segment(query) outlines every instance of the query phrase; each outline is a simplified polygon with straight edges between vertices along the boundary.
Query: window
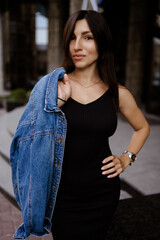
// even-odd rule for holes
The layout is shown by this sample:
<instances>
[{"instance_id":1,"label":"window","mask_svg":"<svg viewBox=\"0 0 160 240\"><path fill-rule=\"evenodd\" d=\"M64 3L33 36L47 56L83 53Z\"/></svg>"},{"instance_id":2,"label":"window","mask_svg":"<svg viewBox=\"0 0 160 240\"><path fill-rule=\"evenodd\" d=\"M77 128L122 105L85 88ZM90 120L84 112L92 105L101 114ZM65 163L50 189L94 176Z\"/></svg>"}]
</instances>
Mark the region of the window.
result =
<instances>
[{"instance_id":1,"label":"window","mask_svg":"<svg viewBox=\"0 0 160 240\"><path fill-rule=\"evenodd\" d=\"M35 37L36 45L41 46L47 47L48 43L48 18L43 15L39 12L36 12L35 20L36 22L35 21L36 32Z\"/></svg>"}]
</instances>

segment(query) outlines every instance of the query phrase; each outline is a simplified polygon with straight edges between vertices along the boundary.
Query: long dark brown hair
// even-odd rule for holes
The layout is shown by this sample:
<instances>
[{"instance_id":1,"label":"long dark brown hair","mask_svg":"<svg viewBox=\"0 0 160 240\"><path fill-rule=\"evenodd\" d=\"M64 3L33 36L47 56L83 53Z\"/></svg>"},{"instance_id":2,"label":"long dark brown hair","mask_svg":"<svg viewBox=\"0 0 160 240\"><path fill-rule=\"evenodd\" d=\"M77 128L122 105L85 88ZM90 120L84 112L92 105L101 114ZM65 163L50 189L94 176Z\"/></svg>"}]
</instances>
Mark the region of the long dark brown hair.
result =
<instances>
[{"instance_id":1,"label":"long dark brown hair","mask_svg":"<svg viewBox=\"0 0 160 240\"><path fill-rule=\"evenodd\" d=\"M105 20L101 14L95 11L91 10L80 10L71 15L68 20L65 26L63 35L63 39L64 57L63 66L66 70L67 73L73 72L75 67L70 54L69 47L70 41L73 35L76 22L79 20L86 19L87 22L93 34L95 41L97 45L98 55L97 65L98 67L99 75L102 81L108 85L113 97L114 103L117 111L119 108L118 85L118 84L115 71L114 60L113 47L112 42L112 38L109 27L108 26Z\"/></svg>"}]
</instances>

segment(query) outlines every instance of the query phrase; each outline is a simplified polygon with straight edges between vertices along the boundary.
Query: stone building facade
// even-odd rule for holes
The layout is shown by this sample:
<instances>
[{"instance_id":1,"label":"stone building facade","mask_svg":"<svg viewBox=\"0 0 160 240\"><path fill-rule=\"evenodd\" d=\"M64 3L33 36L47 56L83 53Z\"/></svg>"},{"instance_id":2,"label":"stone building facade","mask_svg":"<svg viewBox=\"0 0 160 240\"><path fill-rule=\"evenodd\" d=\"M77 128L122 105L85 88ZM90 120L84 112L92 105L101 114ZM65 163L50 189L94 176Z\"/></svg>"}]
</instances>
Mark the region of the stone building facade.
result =
<instances>
[{"instance_id":1,"label":"stone building facade","mask_svg":"<svg viewBox=\"0 0 160 240\"><path fill-rule=\"evenodd\" d=\"M51 71L62 63L63 56L62 43L63 28L68 16L77 10L81 9L83 0L41 0L37 1L33 0L29 1L23 0L8 0L0 2L0 94L2 96L5 91L21 87L28 89L32 88L41 76ZM158 20L160 12L160 0L151 1L149 0L126 0L122 1L116 0L96 0L100 11L106 19L110 27L113 37L115 52L115 64L118 80L129 88L139 104L143 106L146 110L152 113L160 114L160 94L158 94L160 90L160 56L160 44L158 39L160 38L160 25ZM39 33L47 35L45 42L40 39L42 43L37 43L36 37L42 37ZM88 9L92 9L91 1L88 0ZM36 22L39 16L39 23Z\"/></svg>"}]
</instances>

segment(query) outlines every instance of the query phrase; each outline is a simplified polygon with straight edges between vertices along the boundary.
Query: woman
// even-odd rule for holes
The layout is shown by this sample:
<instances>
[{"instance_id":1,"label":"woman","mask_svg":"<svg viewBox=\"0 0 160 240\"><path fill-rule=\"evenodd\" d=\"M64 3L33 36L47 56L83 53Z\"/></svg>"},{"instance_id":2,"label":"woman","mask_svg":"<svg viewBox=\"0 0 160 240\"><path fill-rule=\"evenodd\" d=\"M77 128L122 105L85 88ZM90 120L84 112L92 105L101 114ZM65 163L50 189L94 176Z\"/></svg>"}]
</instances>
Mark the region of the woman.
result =
<instances>
[{"instance_id":1,"label":"woman","mask_svg":"<svg viewBox=\"0 0 160 240\"><path fill-rule=\"evenodd\" d=\"M30 234L40 236L47 234L52 230L54 240L68 239L73 240L103 240L119 200L120 185L119 176L135 159L137 154L143 145L149 133L149 126L143 115L137 106L134 99L128 90L117 83L114 67L111 36L108 27L100 14L93 11L78 11L69 18L64 31L64 68L58 68L45 76L34 86L27 104L20 120L10 148L10 162L12 170L12 179L15 197L22 211L23 223L19 226L14 235L15 240L28 238ZM111 152L108 142L109 137L114 134L117 124L117 116L120 111L133 128L134 133L126 149L120 157Z\"/></svg>"},{"instance_id":2,"label":"woman","mask_svg":"<svg viewBox=\"0 0 160 240\"><path fill-rule=\"evenodd\" d=\"M64 31L64 63L63 65L67 72L64 76L63 81L59 81L58 86L58 105L65 114L67 121L67 133L61 179L52 220L52 231L54 240L70 239L71 240L101 240L105 239L105 234L115 211L119 198L120 189L119 176L135 159L137 154L140 150L146 140L149 133L149 125L140 110L137 106L133 97L129 91L124 87L118 85L115 74L112 47L112 43L110 31L101 14L91 11L78 11L71 16L66 24ZM117 116L120 111L135 131L126 149L120 157L111 152L108 142L108 138L114 134L117 124Z\"/></svg>"}]
</instances>

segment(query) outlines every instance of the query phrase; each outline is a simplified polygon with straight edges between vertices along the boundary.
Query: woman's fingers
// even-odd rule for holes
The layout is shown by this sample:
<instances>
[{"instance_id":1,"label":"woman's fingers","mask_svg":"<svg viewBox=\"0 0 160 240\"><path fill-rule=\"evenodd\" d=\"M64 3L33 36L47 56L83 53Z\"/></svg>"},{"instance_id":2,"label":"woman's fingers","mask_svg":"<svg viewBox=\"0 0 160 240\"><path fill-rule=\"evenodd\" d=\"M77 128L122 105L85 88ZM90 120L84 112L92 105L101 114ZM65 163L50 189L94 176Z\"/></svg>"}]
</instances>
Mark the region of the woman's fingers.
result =
<instances>
[{"instance_id":1,"label":"woman's fingers","mask_svg":"<svg viewBox=\"0 0 160 240\"><path fill-rule=\"evenodd\" d=\"M58 84L58 97L64 99L66 102L68 99L71 95L71 87L69 79L67 74L64 74L63 81L59 81Z\"/></svg>"},{"instance_id":2,"label":"woman's fingers","mask_svg":"<svg viewBox=\"0 0 160 240\"><path fill-rule=\"evenodd\" d=\"M106 170L115 166L112 160L110 163L104 165L101 169L102 170Z\"/></svg>"},{"instance_id":3,"label":"woman's fingers","mask_svg":"<svg viewBox=\"0 0 160 240\"><path fill-rule=\"evenodd\" d=\"M123 171L122 168L121 163L119 159L116 155L111 155L113 156L110 156L104 159L102 163L105 164L102 168L101 167L102 173L103 175L107 175L108 178L112 178L117 176Z\"/></svg>"},{"instance_id":4,"label":"woman's fingers","mask_svg":"<svg viewBox=\"0 0 160 240\"><path fill-rule=\"evenodd\" d=\"M116 169L118 170L112 174L110 174L106 177L109 178L113 178L117 176L122 172L122 168L118 168L120 169Z\"/></svg>"},{"instance_id":5,"label":"woman's fingers","mask_svg":"<svg viewBox=\"0 0 160 240\"><path fill-rule=\"evenodd\" d=\"M67 74L64 74L63 80L64 82L64 84L68 84L69 83L69 79Z\"/></svg>"},{"instance_id":6,"label":"woman's fingers","mask_svg":"<svg viewBox=\"0 0 160 240\"><path fill-rule=\"evenodd\" d=\"M114 155L112 155L108 157L103 160L102 163L106 163L114 159Z\"/></svg>"}]
</instances>

